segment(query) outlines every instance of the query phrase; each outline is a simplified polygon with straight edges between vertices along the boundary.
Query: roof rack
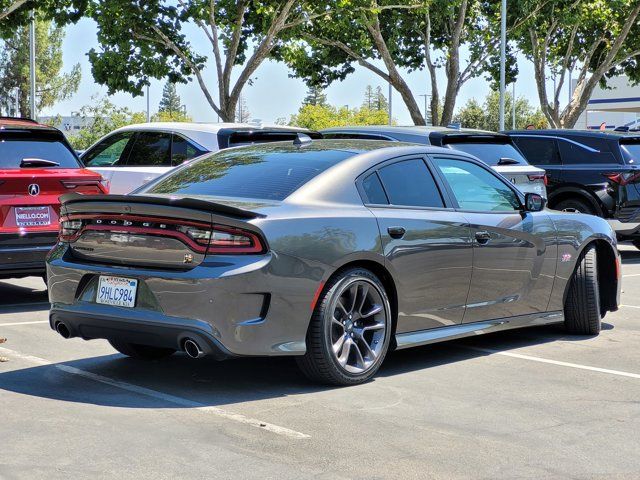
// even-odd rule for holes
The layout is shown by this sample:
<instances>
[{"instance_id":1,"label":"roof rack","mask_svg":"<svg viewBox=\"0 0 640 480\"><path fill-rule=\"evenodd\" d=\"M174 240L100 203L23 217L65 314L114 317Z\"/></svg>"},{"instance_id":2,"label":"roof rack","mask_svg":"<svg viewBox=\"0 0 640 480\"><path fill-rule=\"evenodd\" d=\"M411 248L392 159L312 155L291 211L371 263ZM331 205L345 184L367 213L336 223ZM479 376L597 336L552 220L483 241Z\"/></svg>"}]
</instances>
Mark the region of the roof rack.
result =
<instances>
[{"instance_id":1,"label":"roof rack","mask_svg":"<svg viewBox=\"0 0 640 480\"><path fill-rule=\"evenodd\" d=\"M311 144L313 141L311 137L310 136L300 132L301 133L297 133L296 137L293 141L293 145L300 147Z\"/></svg>"},{"instance_id":2,"label":"roof rack","mask_svg":"<svg viewBox=\"0 0 640 480\"><path fill-rule=\"evenodd\" d=\"M27 123L40 124L37 121L30 118L17 117L5 116L0 116L0 121L7 120L14 121L29 122Z\"/></svg>"}]
</instances>

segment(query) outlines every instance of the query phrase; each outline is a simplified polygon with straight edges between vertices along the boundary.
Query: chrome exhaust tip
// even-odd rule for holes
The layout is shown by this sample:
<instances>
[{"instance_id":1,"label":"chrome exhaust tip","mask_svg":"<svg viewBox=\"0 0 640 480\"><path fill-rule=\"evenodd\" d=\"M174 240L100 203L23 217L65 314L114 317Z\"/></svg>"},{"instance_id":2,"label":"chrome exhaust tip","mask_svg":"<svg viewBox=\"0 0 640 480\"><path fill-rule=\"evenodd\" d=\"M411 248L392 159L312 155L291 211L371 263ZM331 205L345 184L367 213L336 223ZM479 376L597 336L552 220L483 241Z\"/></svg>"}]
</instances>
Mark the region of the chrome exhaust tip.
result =
<instances>
[{"instance_id":1,"label":"chrome exhaust tip","mask_svg":"<svg viewBox=\"0 0 640 480\"><path fill-rule=\"evenodd\" d=\"M194 340L190 339L186 339L183 344L183 348L186 354L190 357L195 359L203 357L205 355L199 346Z\"/></svg>"},{"instance_id":2,"label":"chrome exhaust tip","mask_svg":"<svg viewBox=\"0 0 640 480\"><path fill-rule=\"evenodd\" d=\"M55 325L55 329L63 338L68 339L71 337L71 333L69 329L64 323L60 322L59 322Z\"/></svg>"}]
</instances>

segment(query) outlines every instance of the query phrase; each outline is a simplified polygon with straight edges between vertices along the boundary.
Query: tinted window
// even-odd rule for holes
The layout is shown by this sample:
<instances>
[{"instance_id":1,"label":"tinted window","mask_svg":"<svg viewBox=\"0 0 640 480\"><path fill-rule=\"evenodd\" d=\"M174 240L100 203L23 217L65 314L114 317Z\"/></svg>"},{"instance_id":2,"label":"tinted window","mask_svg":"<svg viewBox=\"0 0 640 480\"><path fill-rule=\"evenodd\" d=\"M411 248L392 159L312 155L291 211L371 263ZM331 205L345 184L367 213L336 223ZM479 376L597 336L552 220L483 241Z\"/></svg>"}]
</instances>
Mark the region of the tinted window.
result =
<instances>
[{"instance_id":1,"label":"tinted window","mask_svg":"<svg viewBox=\"0 0 640 480\"><path fill-rule=\"evenodd\" d=\"M364 179L362 183L362 186L366 196L366 203L383 205L389 203L389 202L385 193L383 187L377 174L373 173Z\"/></svg>"},{"instance_id":2,"label":"tinted window","mask_svg":"<svg viewBox=\"0 0 640 480\"><path fill-rule=\"evenodd\" d=\"M449 159L436 159L436 164L446 179L460 208L464 210L493 212L506 211L512 211L520 209L520 203L515 193L510 187L491 172L475 164L461 160Z\"/></svg>"},{"instance_id":3,"label":"tinted window","mask_svg":"<svg viewBox=\"0 0 640 480\"><path fill-rule=\"evenodd\" d=\"M173 137L171 151L171 164L174 166L180 165L186 161L205 153L182 136L174 134Z\"/></svg>"},{"instance_id":4,"label":"tinted window","mask_svg":"<svg viewBox=\"0 0 640 480\"><path fill-rule=\"evenodd\" d=\"M317 150L310 146L300 149L283 150L283 147L276 147L265 144L260 146L237 149L223 150L192 162L170 174L141 192L157 194L179 194L224 196L271 200L283 200L304 184L331 166L353 155L351 151L329 151Z\"/></svg>"},{"instance_id":5,"label":"tinted window","mask_svg":"<svg viewBox=\"0 0 640 480\"><path fill-rule=\"evenodd\" d=\"M23 159L40 159L52 161L58 163L60 168L79 168L79 163L73 154L64 143L51 139L25 138L26 137L16 138L4 136L0 142L0 169L18 169Z\"/></svg>"},{"instance_id":6,"label":"tinted window","mask_svg":"<svg viewBox=\"0 0 640 480\"><path fill-rule=\"evenodd\" d=\"M137 135L127 161L127 166L171 166L170 156L171 146L171 134L160 132L142 132Z\"/></svg>"},{"instance_id":7,"label":"tinted window","mask_svg":"<svg viewBox=\"0 0 640 480\"><path fill-rule=\"evenodd\" d=\"M419 159L413 159L398 162L381 168L378 172L390 203L394 205L405 206L432 207L444 207L443 201L437 186L432 176L423 160Z\"/></svg>"},{"instance_id":8,"label":"tinted window","mask_svg":"<svg viewBox=\"0 0 640 480\"><path fill-rule=\"evenodd\" d=\"M132 131L123 133L116 134L109 137L100 142L94 147L89 150L82 156L82 160L85 165L91 167L112 166L120 161L128 143L133 135Z\"/></svg>"},{"instance_id":9,"label":"tinted window","mask_svg":"<svg viewBox=\"0 0 640 480\"><path fill-rule=\"evenodd\" d=\"M606 145L606 142L602 142L601 139L595 139L599 142L588 142L593 145L588 145L584 140L591 140L587 137L576 137L573 142L560 139L558 141L559 148L563 164L571 165L572 164L589 164L612 163L617 164L618 162L613 154ZM606 151L593 151L593 149L598 150L598 146L606 148ZM580 145L584 145L590 148L586 148Z\"/></svg>"},{"instance_id":10,"label":"tinted window","mask_svg":"<svg viewBox=\"0 0 640 480\"><path fill-rule=\"evenodd\" d=\"M513 137L514 142L524 155L530 164L537 165L556 165L561 163L557 144L555 139L547 138L521 137Z\"/></svg>"},{"instance_id":11,"label":"tinted window","mask_svg":"<svg viewBox=\"0 0 640 480\"><path fill-rule=\"evenodd\" d=\"M491 166L496 166L501 158L507 158L517 161L519 165L527 165L527 161L514 146L510 144L494 143L472 143L463 142L459 143L450 143L445 146L468 153L476 157Z\"/></svg>"},{"instance_id":12,"label":"tinted window","mask_svg":"<svg viewBox=\"0 0 640 480\"><path fill-rule=\"evenodd\" d=\"M636 165L640 164L640 141L636 141L631 143L622 142L621 147L624 154L626 163Z\"/></svg>"}]
</instances>

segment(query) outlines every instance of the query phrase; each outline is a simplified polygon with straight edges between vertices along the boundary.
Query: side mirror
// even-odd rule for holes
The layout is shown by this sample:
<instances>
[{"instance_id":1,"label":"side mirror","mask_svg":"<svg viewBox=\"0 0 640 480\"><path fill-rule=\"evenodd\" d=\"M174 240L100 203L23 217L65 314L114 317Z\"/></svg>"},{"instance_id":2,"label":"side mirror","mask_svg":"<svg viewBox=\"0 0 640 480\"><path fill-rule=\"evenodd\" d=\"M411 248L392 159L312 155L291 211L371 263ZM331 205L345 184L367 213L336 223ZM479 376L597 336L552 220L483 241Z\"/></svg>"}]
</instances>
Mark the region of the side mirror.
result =
<instances>
[{"instance_id":1,"label":"side mirror","mask_svg":"<svg viewBox=\"0 0 640 480\"><path fill-rule=\"evenodd\" d=\"M525 210L531 212L538 212L543 210L546 204L546 200L540 195L535 193L526 193L525 198Z\"/></svg>"}]
</instances>

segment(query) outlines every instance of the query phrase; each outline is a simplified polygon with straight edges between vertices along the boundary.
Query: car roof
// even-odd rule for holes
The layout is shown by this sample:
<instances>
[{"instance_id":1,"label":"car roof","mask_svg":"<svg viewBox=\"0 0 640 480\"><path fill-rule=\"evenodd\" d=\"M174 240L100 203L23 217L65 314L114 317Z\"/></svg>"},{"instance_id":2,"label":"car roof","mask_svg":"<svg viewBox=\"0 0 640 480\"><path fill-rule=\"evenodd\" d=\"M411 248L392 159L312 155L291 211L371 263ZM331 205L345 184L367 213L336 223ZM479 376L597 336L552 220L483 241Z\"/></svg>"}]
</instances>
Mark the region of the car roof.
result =
<instances>
[{"instance_id":1,"label":"car roof","mask_svg":"<svg viewBox=\"0 0 640 480\"><path fill-rule=\"evenodd\" d=\"M195 132L216 134L223 130L231 129L234 130L262 130L293 131L306 132L308 129L271 124L233 123L193 122L151 122L128 125L115 130L115 132L128 131L165 131L169 130L186 133L191 132Z\"/></svg>"},{"instance_id":2,"label":"car roof","mask_svg":"<svg viewBox=\"0 0 640 480\"><path fill-rule=\"evenodd\" d=\"M586 137L600 138L612 140L618 140L627 137L640 137L640 133L634 132L623 132L591 130L565 129L542 129L538 130L512 130L501 132L508 135L540 135L564 137L569 135L579 137L579 136Z\"/></svg>"},{"instance_id":3,"label":"car roof","mask_svg":"<svg viewBox=\"0 0 640 480\"><path fill-rule=\"evenodd\" d=\"M355 126L333 127L320 130L320 132L327 132L382 133L396 133L416 135L427 135L433 132L437 132L444 135L452 134L485 135L495 135L495 132L476 129L456 128L437 126L417 126L413 125L409 126L381 125L369 125L365 126Z\"/></svg>"},{"instance_id":4,"label":"car roof","mask_svg":"<svg viewBox=\"0 0 640 480\"><path fill-rule=\"evenodd\" d=\"M37 121L26 118L8 117L0 117L0 130L5 130L22 131L26 130L31 131L45 131L53 133L59 133L62 135L61 131L54 127L38 123Z\"/></svg>"}]
</instances>

